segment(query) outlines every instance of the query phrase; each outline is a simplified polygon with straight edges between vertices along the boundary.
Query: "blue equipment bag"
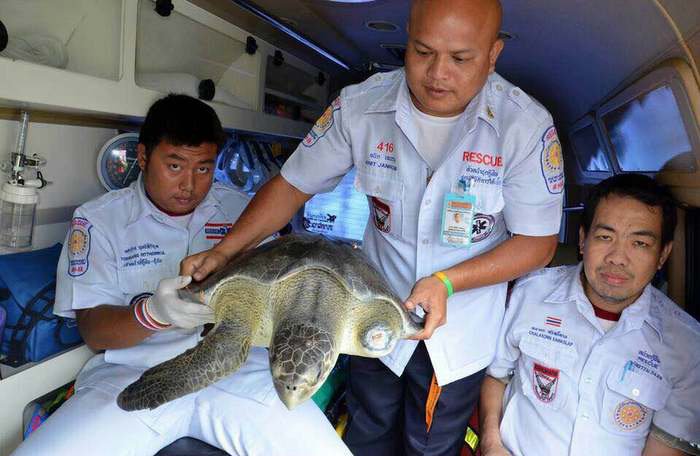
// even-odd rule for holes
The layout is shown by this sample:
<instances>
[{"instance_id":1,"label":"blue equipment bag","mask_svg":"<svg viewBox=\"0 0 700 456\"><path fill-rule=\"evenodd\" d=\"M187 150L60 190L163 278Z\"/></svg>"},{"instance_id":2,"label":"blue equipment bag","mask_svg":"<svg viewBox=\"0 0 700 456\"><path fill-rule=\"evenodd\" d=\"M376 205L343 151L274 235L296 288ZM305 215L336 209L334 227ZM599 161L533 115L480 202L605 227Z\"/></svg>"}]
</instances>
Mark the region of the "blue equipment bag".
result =
<instances>
[{"instance_id":1,"label":"blue equipment bag","mask_svg":"<svg viewBox=\"0 0 700 456\"><path fill-rule=\"evenodd\" d=\"M5 323L6 316L6 312L4 308L5 307L0 307L0 341L2 340L2 336Z\"/></svg>"},{"instance_id":2,"label":"blue equipment bag","mask_svg":"<svg viewBox=\"0 0 700 456\"><path fill-rule=\"evenodd\" d=\"M76 321L53 315L53 306L55 297L56 269L61 250L61 243L45 249L0 256L0 304L6 311L5 329L1 337L0 352L7 358L2 362L15 366L30 362L39 361L51 355L81 342Z\"/></svg>"}]
</instances>

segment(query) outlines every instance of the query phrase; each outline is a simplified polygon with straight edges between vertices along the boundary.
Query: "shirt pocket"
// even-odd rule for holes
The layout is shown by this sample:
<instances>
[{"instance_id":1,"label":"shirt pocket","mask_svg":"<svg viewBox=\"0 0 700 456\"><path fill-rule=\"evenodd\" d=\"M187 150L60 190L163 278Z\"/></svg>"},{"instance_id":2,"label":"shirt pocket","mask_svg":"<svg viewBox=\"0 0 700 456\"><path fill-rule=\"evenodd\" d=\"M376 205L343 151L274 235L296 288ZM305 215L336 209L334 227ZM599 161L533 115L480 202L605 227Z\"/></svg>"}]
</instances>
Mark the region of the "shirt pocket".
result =
<instances>
[{"instance_id":1,"label":"shirt pocket","mask_svg":"<svg viewBox=\"0 0 700 456\"><path fill-rule=\"evenodd\" d=\"M543 342L533 338L526 337L521 340L519 347L522 354L518 371L523 394L532 402L535 407L541 407L554 410L558 410L564 407L575 383L570 376L578 355L572 347L560 346Z\"/></svg>"},{"instance_id":2,"label":"shirt pocket","mask_svg":"<svg viewBox=\"0 0 700 456\"><path fill-rule=\"evenodd\" d=\"M659 410L664 406L671 392L671 388L662 380L621 367L613 370L607 375L600 419L601 426L606 430L616 435L633 436L645 436L649 429L654 411Z\"/></svg>"},{"instance_id":3,"label":"shirt pocket","mask_svg":"<svg viewBox=\"0 0 700 456\"><path fill-rule=\"evenodd\" d=\"M475 181L470 185L470 191L476 198L475 209L476 213L487 214L491 215L500 213L505 206L502 185Z\"/></svg>"},{"instance_id":4,"label":"shirt pocket","mask_svg":"<svg viewBox=\"0 0 700 456\"><path fill-rule=\"evenodd\" d=\"M354 183L356 190L367 195L370 207L370 218L376 229L384 234L401 238L404 232L403 219L403 209L402 202L404 191L403 183L397 179L388 178L369 174L358 170Z\"/></svg>"},{"instance_id":5,"label":"shirt pocket","mask_svg":"<svg viewBox=\"0 0 700 456\"><path fill-rule=\"evenodd\" d=\"M179 270L165 264L155 267L136 267L122 268L118 269L117 274L118 285L121 292L129 296L133 296L140 293L147 292L154 292L156 289L160 280L164 278L177 276Z\"/></svg>"}]
</instances>

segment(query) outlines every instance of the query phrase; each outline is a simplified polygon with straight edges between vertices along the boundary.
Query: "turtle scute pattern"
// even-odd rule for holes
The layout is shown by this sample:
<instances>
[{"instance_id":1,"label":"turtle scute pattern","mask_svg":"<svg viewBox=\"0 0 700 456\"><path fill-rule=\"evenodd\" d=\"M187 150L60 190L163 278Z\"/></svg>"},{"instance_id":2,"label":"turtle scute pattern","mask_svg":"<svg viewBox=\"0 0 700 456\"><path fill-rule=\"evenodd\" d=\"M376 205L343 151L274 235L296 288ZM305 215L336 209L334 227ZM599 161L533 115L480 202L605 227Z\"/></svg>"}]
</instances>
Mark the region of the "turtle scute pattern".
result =
<instances>
[{"instance_id":1,"label":"turtle scute pattern","mask_svg":"<svg viewBox=\"0 0 700 456\"><path fill-rule=\"evenodd\" d=\"M279 366L279 372L275 372L275 382L279 382L279 386L287 389L296 390L299 384L306 383L316 383L324 372L318 367L327 365L333 362L334 344L330 334L318 327L303 323L290 325L280 329L275 334L273 342L270 347L270 358L272 366ZM313 372L316 378L303 378Z\"/></svg>"}]
</instances>

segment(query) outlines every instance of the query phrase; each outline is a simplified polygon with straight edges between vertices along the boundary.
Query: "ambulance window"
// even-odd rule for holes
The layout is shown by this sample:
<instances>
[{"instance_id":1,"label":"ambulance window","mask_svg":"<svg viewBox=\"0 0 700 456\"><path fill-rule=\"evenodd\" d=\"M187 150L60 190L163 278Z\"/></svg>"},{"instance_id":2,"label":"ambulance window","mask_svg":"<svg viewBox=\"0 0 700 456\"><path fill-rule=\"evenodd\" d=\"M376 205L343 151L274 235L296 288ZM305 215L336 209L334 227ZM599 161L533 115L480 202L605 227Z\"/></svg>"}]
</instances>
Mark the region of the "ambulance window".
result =
<instances>
[{"instance_id":1,"label":"ambulance window","mask_svg":"<svg viewBox=\"0 0 700 456\"><path fill-rule=\"evenodd\" d=\"M700 321L700 280L694 280L691 278L700 276L700 234L700 208L690 208L686 210L686 225L685 229L686 237L686 268L685 275L686 279L685 302L686 310L698 320Z\"/></svg>"},{"instance_id":2,"label":"ambulance window","mask_svg":"<svg viewBox=\"0 0 700 456\"><path fill-rule=\"evenodd\" d=\"M355 168L346 175L332 192L314 195L304 206L303 225L306 230L313 232L346 239L361 241L369 215L369 211L366 196L354 189Z\"/></svg>"},{"instance_id":3,"label":"ambulance window","mask_svg":"<svg viewBox=\"0 0 700 456\"><path fill-rule=\"evenodd\" d=\"M663 168L691 172L695 169L691 144L674 92L670 85L662 85L635 98L602 116L602 120L607 130L614 155L622 171L637 172L657 172Z\"/></svg>"},{"instance_id":4,"label":"ambulance window","mask_svg":"<svg viewBox=\"0 0 700 456\"><path fill-rule=\"evenodd\" d=\"M595 172L610 172L611 168L602 145L599 141L595 131L594 124L592 123L571 134L572 145L575 151L576 158L579 162L581 167L584 171Z\"/></svg>"}]
</instances>

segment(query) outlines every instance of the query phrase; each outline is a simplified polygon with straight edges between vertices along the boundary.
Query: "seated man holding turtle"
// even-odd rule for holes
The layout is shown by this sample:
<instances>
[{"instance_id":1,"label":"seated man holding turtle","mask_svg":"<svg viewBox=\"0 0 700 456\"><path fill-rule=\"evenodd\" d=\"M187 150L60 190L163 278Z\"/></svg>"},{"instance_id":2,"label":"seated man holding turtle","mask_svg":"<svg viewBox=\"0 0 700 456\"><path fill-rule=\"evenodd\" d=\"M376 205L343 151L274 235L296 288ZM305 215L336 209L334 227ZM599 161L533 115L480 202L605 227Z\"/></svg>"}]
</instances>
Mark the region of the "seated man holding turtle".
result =
<instances>
[{"instance_id":1,"label":"seated man holding turtle","mask_svg":"<svg viewBox=\"0 0 700 456\"><path fill-rule=\"evenodd\" d=\"M222 237L217 229L232 225L247 204L248 197L222 185L212 183L215 160L225 136L219 120L212 108L196 99L181 95L170 95L153 103L139 133L138 162L143 174L127 189L110 192L77 208L58 266L55 314L77 318L82 337L92 349L102 351L88 362L76 380L76 393L15 451L14 455L151 455L183 436L194 437L235 455L345 455L349 452L317 406L310 400L289 412L274 392L266 349L252 348L245 364L237 372L196 393L190 394L151 410L127 412L117 407L116 396L149 368L194 347L201 339L202 325L214 320L211 308L177 299L177 290L189 284L189 277L167 278L177 276L180 260L186 255L211 248Z\"/></svg>"}]
</instances>

